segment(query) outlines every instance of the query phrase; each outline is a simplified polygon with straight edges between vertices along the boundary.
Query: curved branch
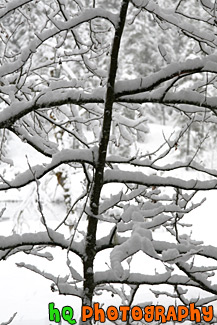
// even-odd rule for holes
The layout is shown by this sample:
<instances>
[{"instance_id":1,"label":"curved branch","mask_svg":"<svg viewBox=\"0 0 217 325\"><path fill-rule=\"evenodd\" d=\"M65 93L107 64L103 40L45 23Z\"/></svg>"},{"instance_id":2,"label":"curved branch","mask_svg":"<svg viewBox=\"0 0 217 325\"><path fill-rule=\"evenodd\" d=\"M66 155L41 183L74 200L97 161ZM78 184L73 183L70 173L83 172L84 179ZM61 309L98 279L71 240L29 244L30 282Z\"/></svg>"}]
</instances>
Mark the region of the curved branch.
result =
<instances>
[{"instance_id":1,"label":"curved branch","mask_svg":"<svg viewBox=\"0 0 217 325\"><path fill-rule=\"evenodd\" d=\"M35 177L39 180L41 178L46 174L55 168L62 164L66 163L77 162L82 164L87 163L92 165L94 164L93 157L93 151L89 149L65 149L52 156L53 158L50 164L46 164L45 166L40 165L32 166L32 171L28 170L24 172L19 174L15 179L11 181L7 181L2 178L4 182L2 185L0 182L0 191L9 189L14 188L20 188L34 181ZM33 172L34 174L35 176L33 176Z\"/></svg>"},{"instance_id":2,"label":"curved branch","mask_svg":"<svg viewBox=\"0 0 217 325\"><path fill-rule=\"evenodd\" d=\"M32 1L33 0L21 0L19 1L15 1L8 3L8 6L7 4L6 8L0 10L0 19L1 19L11 12L15 10Z\"/></svg>"},{"instance_id":3,"label":"curved branch","mask_svg":"<svg viewBox=\"0 0 217 325\"><path fill-rule=\"evenodd\" d=\"M35 35L34 39L31 41L29 46L23 49L19 57L15 62L6 64L0 67L0 77L3 77L12 73L23 67L31 55L31 54L36 52L39 47L43 43L54 36L62 32L62 31L66 31L76 27L84 23L96 18L103 18L109 20L115 27L117 22L117 15L114 14L101 8L90 8L92 9L87 9L82 12L79 16L70 20L66 22L59 21L59 22L55 21L55 27L44 31L43 33Z\"/></svg>"},{"instance_id":4,"label":"curved branch","mask_svg":"<svg viewBox=\"0 0 217 325\"><path fill-rule=\"evenodd\" d=\"M186 77L186 75L198 73L205 72L217 73L216 55L210 55L203 59L190 59L184 62L178 63L172 63L163 69L149 76L128 81L124 81L122 80L117 82L115 86L115 95L116 99L117 99L123 96L131 95L140 93L152 90L164 82L179 77L179 79L182 77Z\"/></svg>"}]
</instances>

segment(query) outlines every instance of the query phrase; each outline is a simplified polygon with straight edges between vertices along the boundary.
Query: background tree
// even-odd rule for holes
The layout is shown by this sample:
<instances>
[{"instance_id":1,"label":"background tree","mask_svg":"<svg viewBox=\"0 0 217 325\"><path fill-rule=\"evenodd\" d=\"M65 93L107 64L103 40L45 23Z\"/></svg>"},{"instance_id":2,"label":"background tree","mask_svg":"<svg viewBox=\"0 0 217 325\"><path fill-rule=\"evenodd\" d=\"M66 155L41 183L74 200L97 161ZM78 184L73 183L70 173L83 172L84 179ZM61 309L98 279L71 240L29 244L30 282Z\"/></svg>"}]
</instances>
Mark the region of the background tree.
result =
<instances>
[{"instance_id":1,"label":"background tree","mask_svg":"<svg viewBox=\"0 0 217 325\"><path fill-rule=\"evenodd\" d=\"M194 298L198 307L216 300L217 289L210 278L215 275L217 255L217 248L193 240L186 229L185 216L201 204L192 201L198 191L217 189L216 168L209 169L202 161L201 147L216 128L216 79L217 67L215 26L216 22L215 5L208 1L169 1L125 0L121 2L93 1L72 1L62 0L41 2L36 0L11 1L2 1L0 13L2 31L0 48L1 64L0 71L1 81L0 90L1 108L0 115L1 141L1 191L23 188L34 182L33 193L36 202L30 201L35 207L34 213L39 215L45 231L0 237L0 259L6 259L20 251L52 259L48 247L60 247L68 252L66 262L69 273L67 277L57 277L32 265L22 263L18 264L37 273L52 281L52 290L65 294L80 297L83 305L91 306L94 300L102 291L117 295L123 304L133 305L139 288L144 285L144 291L151 284L156 297L166 292L158 290L158 284L165 284L169 291L165 294L184 304L190 304L188 288L197 288ZM157 148L143 152L138 149L139 144L147 139L148 130L153 128L153 123L170 123L172 119L178 121L179 129L169 137L164 136L164 142ZM17 170L15 158L8 149L8 141L12 134L36 151L34 160L40 159L41 163L35 164L27 157L25 170ZM57 186L61 191L65 204L60 223L52 229L48 224L45 211L51 203L50 196L55 199ZM183 140L191 129L198 135L198 125L203 131L199 141L194 143L191 149L186 149L187 155L178 158L179 147L186 146ZM103 251L110 255L110 261L105 271L95 271L94 262ZM137 252L142 252L144 268L137 273L131 268ZM76 254L84 266L81 273L72 262ZM121 184L116 192L109 193L108 186L111 182ZM153 264L151 275L144 269L148 258ZM74 179L80 178L80 193L76 196ZM164 238L159 241L157 229L162 229ZM194 179L189 180L189 171L196 171ZM55 184L53 192L48 186L49 180ZM207 294L206 298L200 298L200 292ZM207 265L211 258L214 265ZM148 302L141 300L141 306ZM8 211L3 208L2 215ZM209 139L209 147L213 145Z\"/></svg>"}]
</instances>

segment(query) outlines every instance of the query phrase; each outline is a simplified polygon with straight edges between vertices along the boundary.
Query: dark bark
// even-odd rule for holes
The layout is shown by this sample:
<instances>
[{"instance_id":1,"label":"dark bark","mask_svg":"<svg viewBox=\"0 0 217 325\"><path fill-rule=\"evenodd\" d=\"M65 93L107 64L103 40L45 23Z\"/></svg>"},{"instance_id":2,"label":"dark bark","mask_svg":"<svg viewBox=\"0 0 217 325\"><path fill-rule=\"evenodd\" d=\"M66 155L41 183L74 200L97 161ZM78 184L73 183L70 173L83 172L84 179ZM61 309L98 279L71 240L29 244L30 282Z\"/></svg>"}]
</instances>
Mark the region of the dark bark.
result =
<instances>
[{"instance_id":1,"label":"dark bark","mask_svg":"<svg viewBox=\"0 0 217 325\"><path fill-rule=\"evenodd\" d=\"M128 8L129 0L123 0L121 5L120 12L119 21L115 31L111 54L109 73L108 77L103 122L100 141L98 151L98 156L95 169L90 200L90 208L91 214L88 220L88 226L85 245L84 270L84 292L83 305L87 305L91 306L95 287L93 269L93 265L96 252L96 235L98 219L93 216L97 216L99 211L100 195L103 184L103 177L105 164L108 145L109 141L112 117L112 111L114 100L115 100L114 89L115 82L118 65L118 57L120 46L121 38L123 31ZM91 320L85 323L87 324L91 324Z\"/></svg>"}]
</instances>

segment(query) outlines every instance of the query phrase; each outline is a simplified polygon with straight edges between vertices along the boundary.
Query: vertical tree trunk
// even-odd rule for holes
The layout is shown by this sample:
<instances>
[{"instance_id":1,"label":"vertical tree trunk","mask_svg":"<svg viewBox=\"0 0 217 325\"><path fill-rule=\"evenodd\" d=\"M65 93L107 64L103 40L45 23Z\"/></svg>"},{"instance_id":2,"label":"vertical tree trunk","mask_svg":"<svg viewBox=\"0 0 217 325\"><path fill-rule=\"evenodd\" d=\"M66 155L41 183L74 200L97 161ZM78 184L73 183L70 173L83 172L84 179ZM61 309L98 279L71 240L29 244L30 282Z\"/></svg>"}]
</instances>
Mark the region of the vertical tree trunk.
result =
<instances>
[{"instance_id":1,"label":"vertical tree trunk","mask_svg":"<svg viewBox=\"0 0 217 325\"><path fill-rule=\"evenodd\" d=\"M115 97L114 92L114 88L118 64L118 57L120 46L121 38L123 31L128 8L129 0L123 0L121 5L119 19L115 31L111 53L109 73L108 77L103 122L100 141L98 151L98 159L95 166L94 176L90 201L90 208L91 214L88 219L88 225L85 246L85 256L83 260L84 270L84 295L82 304L92 306L92 301L95 287L94 280L93 267L96 250L95 249L96 244L97 218L93 216L97 216L99 212L100 195L103 184L103 177L105 164L108 145L109 141L112 118L112 110ZM85 322L85 324L91 324L91 320Z\"/></svg>"}]
</instances>

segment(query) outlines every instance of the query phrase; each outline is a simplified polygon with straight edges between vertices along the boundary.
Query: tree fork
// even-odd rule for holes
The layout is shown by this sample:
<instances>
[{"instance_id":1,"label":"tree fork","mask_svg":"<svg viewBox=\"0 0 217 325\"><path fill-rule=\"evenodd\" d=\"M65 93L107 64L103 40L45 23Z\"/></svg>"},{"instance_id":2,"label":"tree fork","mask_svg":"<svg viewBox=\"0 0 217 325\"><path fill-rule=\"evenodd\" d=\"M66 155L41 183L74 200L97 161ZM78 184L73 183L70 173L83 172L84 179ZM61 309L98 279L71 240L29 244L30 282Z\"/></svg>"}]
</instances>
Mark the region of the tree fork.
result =
<instances>
[{"instance_id":1,"label":"tree fork","mask_svg":"<svg viewBox=\"0 0 217 325\"><path fill-rule=\"evenodd\" d=\"M89 216L85 246L85 256L83 260L84 266L84 290L83 305L92 305L93 292L95 287L93 269L93 265L96 252L96 234L98 219L93 215L97 216L99 211L99 207L100 195L103 184L103 177L108 145L109 141L112 117L112 111L114 100L115 100L114 89L115 82L118 65L118 57L121 39L125 24L129 0L123 0L120 9L119 21L115 30L111 54L105 101L104 115L98 152L98 159L95 166L95 169L90 200L90 207L91 215ZM87 324L91 324L91 320L84 322Z\"/></svg>"}]
</instances>

